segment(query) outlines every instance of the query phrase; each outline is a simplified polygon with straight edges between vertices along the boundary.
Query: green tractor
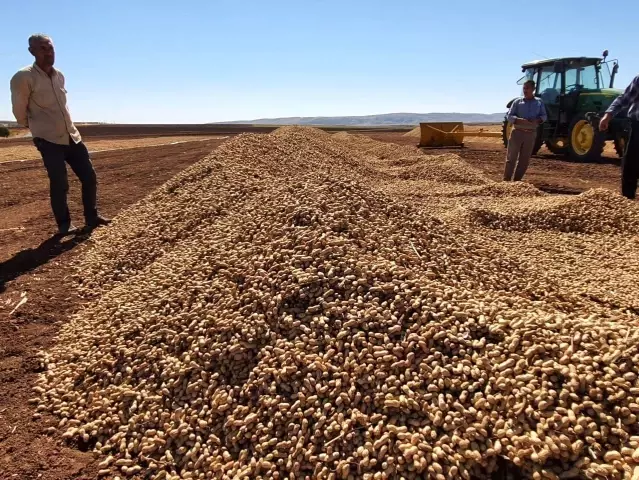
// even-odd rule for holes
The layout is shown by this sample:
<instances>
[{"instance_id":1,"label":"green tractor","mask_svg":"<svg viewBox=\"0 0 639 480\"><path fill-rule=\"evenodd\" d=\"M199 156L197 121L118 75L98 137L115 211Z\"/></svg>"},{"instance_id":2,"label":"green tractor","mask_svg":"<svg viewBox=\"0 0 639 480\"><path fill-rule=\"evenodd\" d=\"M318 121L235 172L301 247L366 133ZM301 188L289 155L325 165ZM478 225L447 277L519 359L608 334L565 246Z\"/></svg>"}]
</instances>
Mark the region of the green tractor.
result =
<instances>
[{"instance_id":1,"label":"green tractor","mask_svg":"<svg viewBox=\"0 0 639 480\"><path fill-rule=\"evenodd\" d=\"M618 64L616 60L607 61L608 52L604 51L603 58L591 57L573 57L550 59L532 62L523 65L522 70L525 75L517 83L522 85L526 80L533 80L537 83L535 95L543 100L548 114L548 121L540 125L533 154L536 154L543 144L554 154L566 155L577 161L592 161L600 158L606 141L614 141L615 148L619 156L623 156L629 133L629 127L626 115L622 113L610 122L609 129L605 132L598 131L599 120L609 106L623 91L613 88L615 77L618 71ZM512 126L508 121L504 119L503 130L503 143L507 146ZM506 105L510 109L513 99Z\"/></svg>"}]
</instances>

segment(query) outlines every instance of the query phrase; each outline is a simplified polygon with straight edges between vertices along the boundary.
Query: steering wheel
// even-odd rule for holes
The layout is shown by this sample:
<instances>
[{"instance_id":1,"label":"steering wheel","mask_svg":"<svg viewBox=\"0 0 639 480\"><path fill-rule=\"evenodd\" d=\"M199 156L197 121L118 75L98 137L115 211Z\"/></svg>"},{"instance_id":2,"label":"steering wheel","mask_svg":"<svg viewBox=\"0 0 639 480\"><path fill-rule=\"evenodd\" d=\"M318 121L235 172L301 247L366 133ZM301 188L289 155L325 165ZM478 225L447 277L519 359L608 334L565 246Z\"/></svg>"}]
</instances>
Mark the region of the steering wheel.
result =
<instances>
[{"instance_id":1,"label":"steering wheel","mask_svg":"<svg viewBox=\"0 0 639 480\"><path fill-rule=\"evenodd\" d=\"M567 91L568 89L569 91L570 87L575 87L574 90L578 90L583 88L583 85L577 84L570 84L572 85L568 85L565 87Z\"/></svg>"}]
</instances>

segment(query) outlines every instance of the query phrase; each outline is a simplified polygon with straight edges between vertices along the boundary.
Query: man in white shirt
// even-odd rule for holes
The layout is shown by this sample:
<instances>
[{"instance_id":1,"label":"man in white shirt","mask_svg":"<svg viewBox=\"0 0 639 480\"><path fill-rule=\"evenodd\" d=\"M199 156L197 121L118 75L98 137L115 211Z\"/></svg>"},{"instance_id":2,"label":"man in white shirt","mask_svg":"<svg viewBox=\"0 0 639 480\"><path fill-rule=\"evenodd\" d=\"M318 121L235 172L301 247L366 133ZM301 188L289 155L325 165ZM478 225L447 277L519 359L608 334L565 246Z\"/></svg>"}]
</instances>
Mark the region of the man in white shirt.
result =
<instances>
[{"instance_id":1,"label":"man in white shirt","mask_svg":"<svg viewBox=\"0 0 639 480\"><path fill-rule=\"evenodd\" d=\"M99 215L97 209L97 183L96 176L88 151L71 119L67 103L64 75L54 67L55 52L52 40L47 35L38 34L29 37L29 51L35 58L34 64L24 68L17 72L11 80L11 89L13 112L18 123L30 129L34 143L40 152L49 177L51 205L61 235L76 233L78 229L72 224L67 202L68 184L66 164L68 164L81 182L84 213L87 227L91 229L111 222Z\"/></svg>"}]
</instances>

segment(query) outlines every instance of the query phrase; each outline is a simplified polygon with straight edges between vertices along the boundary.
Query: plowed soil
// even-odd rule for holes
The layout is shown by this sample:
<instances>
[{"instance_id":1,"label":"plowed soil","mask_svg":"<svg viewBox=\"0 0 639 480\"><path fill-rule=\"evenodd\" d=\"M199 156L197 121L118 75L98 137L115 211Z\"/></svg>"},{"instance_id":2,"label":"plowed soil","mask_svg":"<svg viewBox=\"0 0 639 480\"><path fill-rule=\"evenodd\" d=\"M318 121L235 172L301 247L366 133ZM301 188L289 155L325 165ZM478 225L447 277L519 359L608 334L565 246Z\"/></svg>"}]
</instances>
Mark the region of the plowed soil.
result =
<instances>
[{"instance_id":1,"label":"plowed soil","mask_svg":"<svg viewBox=\"0 0 639 480\"><path fill-rule=\"evenodd\" d=\"M221 136L197 136L173 136L130 138L110 138L90 140L85 142L90 152L99 152L141 147L147 147L163 145L169 145L208 140L220 137ZM0 143L0 163L22 160L35 160L40 158L39 153L30 139L17 139Z\"/></svg>"},{"instance_id":2,"label":"plowed soil","mask_svg":"<svg viewBox=\"0 0 639 480\"><path fill-rule=\"evenodd\" d=\"M82 235L63 241L52 239L55 229L49 206L47 176L39 160L0 164L0 324L0 479L91 479L96 477L98 469L90 453L83 452L83 445L67 445L57 435L47 433L47 428L53 425L51 418L34 418L35 409L27 401L34 396L31 390L35 378L41 367L36 353L53 345L58 326L82 305L70 280L69 263L81 245L91 243L90 235ZM224 138L156 147L144 147L97 153L92 156L98 174L100 206L103 215L112 216L139 200L179 171L200 159L224 141ZM618 161L609 157L601 163L585 164L574 163L548 155L541 155L533 159L526 180L547 192L576 194L595 186L618 190L619 174ZM506 150L498 145L482 143L468 143L466 149L446 151L459 154L473 166L481 169L491 178L500 179ZM82 225L78 182L71 175L69 200L74 221ZM403 132L369 134L379 140L414 145L416 139L403 136ZM108 135L121 134L109 131Z\"/></svg>"}]
</instances>

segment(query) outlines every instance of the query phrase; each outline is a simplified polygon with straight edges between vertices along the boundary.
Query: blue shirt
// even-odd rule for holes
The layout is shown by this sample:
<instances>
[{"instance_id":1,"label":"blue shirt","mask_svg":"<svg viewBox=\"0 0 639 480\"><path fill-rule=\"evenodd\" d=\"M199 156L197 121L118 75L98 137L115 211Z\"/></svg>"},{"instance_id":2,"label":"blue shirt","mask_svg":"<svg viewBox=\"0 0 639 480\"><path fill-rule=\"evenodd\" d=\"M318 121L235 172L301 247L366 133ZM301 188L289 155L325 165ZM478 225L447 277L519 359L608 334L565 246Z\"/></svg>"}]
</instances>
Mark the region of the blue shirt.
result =
<instances>
[{"instance_id":1,"label":"blue shirt","mask_svg":"<svg viewBox=\"0 0 639 480\"><path fill-rule=\"evenodd\" d=\"M637 76L626 89L624 93L615 99L607 110L606 112L616 116L621 110L629 108L627 116L635 120L639 120L639 76Z\"/></svg>"},{"instance_id":2,"label":"blue shirt","mask_svg":"<svg viewBox=\"0 0 639 480\"><path fill-rule=\"evenodd\" d=\"M541 119L544 123L547 119L547 116L545 106L541 99L535 97L527 101L523 96L514 100L507 115L507 120L514 125L517 118L529 120ZM517 125L517 128L527 129L529 130L536 129L536 125L531 126L525 125Z\"/></svg>"}]
</instances>

